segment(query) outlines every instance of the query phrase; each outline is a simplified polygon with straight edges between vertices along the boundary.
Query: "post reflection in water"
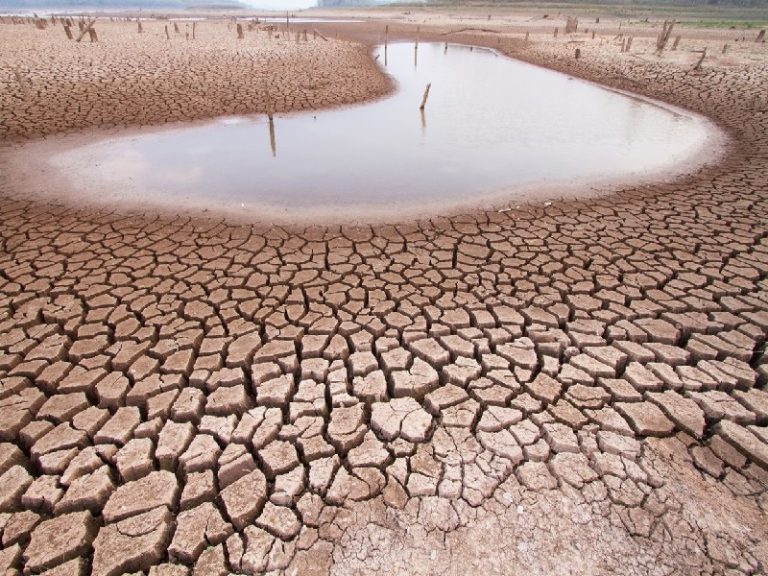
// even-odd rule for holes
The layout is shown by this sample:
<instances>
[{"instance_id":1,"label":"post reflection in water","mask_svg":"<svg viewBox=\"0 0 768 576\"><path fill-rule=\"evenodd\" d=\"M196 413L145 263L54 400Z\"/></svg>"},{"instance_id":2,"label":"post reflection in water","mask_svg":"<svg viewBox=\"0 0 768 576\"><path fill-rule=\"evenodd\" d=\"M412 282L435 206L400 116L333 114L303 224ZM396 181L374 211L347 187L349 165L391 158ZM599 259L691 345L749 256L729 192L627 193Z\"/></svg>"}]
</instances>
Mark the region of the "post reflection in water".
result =
<instances>
[{"instance_id":1,"label":"post reflection in water","mask_svg":"<svg viewBox=\"0 0 768 576\"><path fill-rule=\"evenodd\" d=\"M273 157L276 157L276 140L274 122L273 118L270 114L269 119L269 129L270 145Z\"/></svg>"}]
</instances>

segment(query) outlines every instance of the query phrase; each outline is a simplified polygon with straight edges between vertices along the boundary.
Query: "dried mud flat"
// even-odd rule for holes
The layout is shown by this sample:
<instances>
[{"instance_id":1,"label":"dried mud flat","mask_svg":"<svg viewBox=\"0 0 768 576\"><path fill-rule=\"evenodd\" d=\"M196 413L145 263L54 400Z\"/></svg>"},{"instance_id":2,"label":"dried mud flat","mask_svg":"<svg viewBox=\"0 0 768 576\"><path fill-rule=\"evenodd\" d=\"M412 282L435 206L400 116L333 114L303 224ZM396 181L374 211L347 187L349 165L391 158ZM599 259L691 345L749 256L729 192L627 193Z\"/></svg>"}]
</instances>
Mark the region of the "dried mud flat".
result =
<instances>
[{"instance_id":1,"label":"dried mud flat","mask_svg":"<svg viewBox=\"0 0 768 576\"><path fill-rule=\"evenodd\" d=\"M494 46L528 60L679 104L714 118L734 139L724 163L666 185L629 188L609 198L384 226L284 228L97 212L25 200L0 180L0 566L6 573L204 575L237 573L578 574L760 574L768 561L765 514L768 473L768 360L764 354L768 314L766 293L768 162L765 47L750 64L715 59L693 74L686 58L620 54L611 42L582 44L582 60L573 60L573 43L456 34L450 37ZM105 116L51 119L34 114L17 124L2 107L5 139L75 128ZM387 85L371 76L376 88L358 88L358 96L382 93ZM356 87L359 77L332 80ZM287 72L280 82L299 82Z\"/></svg>"}]
</instances>

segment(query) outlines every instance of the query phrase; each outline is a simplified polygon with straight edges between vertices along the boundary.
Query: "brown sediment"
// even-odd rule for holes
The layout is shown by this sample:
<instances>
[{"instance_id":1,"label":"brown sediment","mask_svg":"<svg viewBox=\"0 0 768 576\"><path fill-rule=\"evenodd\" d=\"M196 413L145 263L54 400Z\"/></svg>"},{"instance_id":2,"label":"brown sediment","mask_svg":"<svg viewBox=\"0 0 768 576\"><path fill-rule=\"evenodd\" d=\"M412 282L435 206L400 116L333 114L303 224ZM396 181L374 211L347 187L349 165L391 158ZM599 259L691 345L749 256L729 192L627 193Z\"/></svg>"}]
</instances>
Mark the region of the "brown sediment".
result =
<instances>
[{"instance_id":1,"label":"brown sediment","mask_svg":"<svg viewBox=\"0 0 768 576\"><path fill-rule=\"evenodd\" d=\"M236 226L220 220L97 212L3 194L0 205L0 469L3 567L68 574L112 574L141 570L153 575L247 573L276 570L299 573L678 574L756 574L768 564L765 511L768 464L768 403L765 343L768 326L768 136L765 61L742 66L764 47L736 46L723 57L715 50L698 72L690 71L696 55L648 57L586 40L576 61L567 39L543 33L524 47L515 39L494 47L529 61L683 106L714 119L733 140L723 161L672 183L630 187L609 197L379 226ZM633 50L655 50L655 37L634 34ZM463 41L493 45L497 38L467 35ZM445 31L421 26L420 40Z\"/></svg>"},{"instance_id":2,"label":"brown sediment","mask_svg":"<svg viewBox=\"0 0 768 576\"><path fill-rule=\"evenodd\" d=\"M101 41L93 44L76 44L56 28L42 31L22 25L4 25L4 34L0 42L0 65L4 71L4 89L0 94L0 141L17 140L92 128L111 128L195 120L231 114L297 111L339 106L384 96L393 89L387 77L380 72L364 46L343 41L311 39L297 43L281 29L269 36L262 24L245 33L245 40L238 40L234 27L224 19L198 22L195 41L179 33L166 40L163 21L144 22L145 31L139 36L134 23L97 21ZM25 82L23 91L10 72L16 69Z\"/></svg>"}]
</instances>

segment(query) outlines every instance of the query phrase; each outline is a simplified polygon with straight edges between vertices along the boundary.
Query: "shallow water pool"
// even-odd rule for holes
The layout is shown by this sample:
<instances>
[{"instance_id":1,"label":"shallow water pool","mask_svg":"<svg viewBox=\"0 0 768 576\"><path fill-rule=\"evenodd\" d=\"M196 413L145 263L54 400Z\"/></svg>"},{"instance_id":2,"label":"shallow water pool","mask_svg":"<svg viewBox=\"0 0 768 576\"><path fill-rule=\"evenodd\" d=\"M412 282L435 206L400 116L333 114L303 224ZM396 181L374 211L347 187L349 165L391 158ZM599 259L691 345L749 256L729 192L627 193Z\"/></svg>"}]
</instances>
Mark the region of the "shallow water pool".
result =
<instances>
[{"instance_id":1,"label":"shallow water pool","mask_svg":"<svg viewBox=\"0 0 768 576\"><path fill-rule=\"evenodd\" d=\"M79 197L98 203L136 203L174 208L197 207L265 217L277 215L356 217L363 215L420 214L445 208L546 198L611 182L657 175L702 154L713 136L713 128L705 120L661 104L627 95L502 56L491 50L456 45L399 43L375 49L374 57L399 86L392 96L370 103L327 111L276 116L272 125L262 116L224 118L171 129L149 130L66 149L50 157L51 168L68 180ZM418 109L427 83L432 85L424 112Z\"/></svg>"}]
</instances>

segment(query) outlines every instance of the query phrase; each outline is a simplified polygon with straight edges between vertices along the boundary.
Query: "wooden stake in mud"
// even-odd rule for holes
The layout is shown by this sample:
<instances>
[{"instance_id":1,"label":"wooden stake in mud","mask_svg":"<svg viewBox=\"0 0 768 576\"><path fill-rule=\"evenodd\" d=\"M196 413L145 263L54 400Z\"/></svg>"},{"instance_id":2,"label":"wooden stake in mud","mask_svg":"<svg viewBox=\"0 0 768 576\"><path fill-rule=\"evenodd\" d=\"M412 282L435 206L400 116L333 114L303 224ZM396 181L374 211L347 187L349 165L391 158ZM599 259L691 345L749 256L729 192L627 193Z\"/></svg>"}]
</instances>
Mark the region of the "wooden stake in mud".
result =
<instances>
[{"instance_id":1,"label":"wooden stake in mud","mask_svg":"<svg viewBox=\"0 0 768 576\"><path fill-rule=\"evenodd\" d=\"M528 42L529 40L529 35L530 35L529 31L526 31L525 38L525 42Z\"/></svg>"},{"instance_id":2,"label":"wooden stake in mud","mask_svg":"<svg viewBox=\"0 0 768 576\"><path fill-rule=\"evenodd\" d=\"M676 51L680 42L682 36L678 35L673 42L672 51Z\"/></svg>"},{"instance_id":3,"label":"wooden stake in mud","mask_svg":"<svg viewBox=\"0 0 768 576\"><path fill-rule=\"evenodd\" d=\"M327 38L321 33L316 29L314 29L314 31L315 35L320 37L323 41L327 41Z\"/></svg>"},{"instance_id":4,"label":"wooden stake in mud","mask_svg":"<svg viewBox=\"0 0 768 576\"><path fill-rule=\"evenodd\" d=\"M674 20L665 20L662 29L657 38L656 46L657 48L657 53L661 53L664 49L668 42L675 24Z\"/></svg>"},{"instance_id":5,"label":"wooden stake in mud","mask_svg":"<svg viewBox=\"0 0 768 576\"><path fill-rule=\"evenodd\" d=\"M166 24L164 27L165 33L167 40L170 40L169 31L168 32L168 27Z\"/></svg>"},{"instance_id":6,"label":"wooden stake in mud","mask_svg":"<svg viewBox=\"0 0 768 576\"><path fill-rule=\"evenodd\" d=\"M90 26L87 30L89 37L91 43L98 42L98 37L95 28L91 27Z\"/></svg>"},{"instance_id":7,"label":"wooden stake in mud","mask_svg":"<svg viewBox=\"0 0 768 576\"><path fill-rule=\"evenodd\" d=\"M429 95L431 87L431 83L428 83L425 89L420 107L419 109L423 111L425 108Z\"/></svg>"},{"instance_id":8,"label":"wooden stake in mud","mask_svg":"<svg viewBox=\"0 0 768 576\"><path fill-rule=\"evenodd\" d=\"M594 41L595 37L595 31L593 30L592 32L591 39L593 39Z\"/></svg>"},{"instance_id":9,"label":"wooden stake in mud","mask_svg":"<svg viewBox=\"0 0 768 576\"><path fill-rule=\"evenodd\" d=\"M174 21L173 24L174 28L174 32L178 34L179 32L179 30L178 23Z\"/></svg>"},{"instance_id":10,"label":"wooden stake in mud","mask_svg":"<svg viewBox=\"0 0 768 576\"><path fill-rule=\"evenodd\" d=\"M628 37L626 45L626 52L628 53L630 50L632 44L633 38L632 36Z\"/></svg>"},{"instance_id":11,"label":"wooden stake in mud","mask_svg":"<svg viewBox=\"0 0 768 576\"><path fill-rule=\"evenodd\" d=\"M388 43L388 31L389 27L387 24L385 27L385 33L384 44L385 48L387 47Z\"/></svg>"},{"instance_id":12,"label":"wooden stake in mud","mask_svg":"<svg viewBox=\"0 0 768 576\"><path fill-rule=\"evenodd\" d=\"M726 54L727 51L729 47L729 43L728 45L727 43L723 45L722 52L723 55Z\"/></svg>"},{"instance_id":13,"label":"wooden stake in mud","mask_svg":"<svg viewBox=\"0 0 768 576\"><path fill-rule=\"evenodd\" d=\"M137 18L137 23L138 33L143 33L143 29L141 21L138 19Z\"/></svg>"},{"instance_id":14,"label":"wooden stake in mud","mask_svg":"<svg viewBox=\"0 0 768 576\"><path fill-rule=\"evenodd\" d=\"M85 35L87 33L91 30L96 20L92 20L86 25L81 22L81 30L76 42L80 42ZM93 43L93 36L91 36L91 40Z\"/></svg>"},{"instance_id":15,"label":"wooden stake in mud","mask_svg":"<svg viewBox=\"0 0 768 576\"><path fill-rule=\"evenodd\" d=\"M72 41L73 37L70 26L68 24L64 24L63 28L68 39Z\"/></svg>"},{"instance_id":16,"label":"wooden stake in mud","mask_svg":"<svg viewBox=\"0 0 768 576\"><path fill-rule=\"evenodd\" d=\"M700 69L702 64L705 58L707 53L707 49L705 47L701 54L701 56L697 63L693 69L695 71L701 70Z\"/></svg>"},{"instance_id":17,"label":"wooden stake in mud","mask_svg":"<svg viewBox=\"0 0 768 576\"><path fill-rule=\"evenodd\" d=\"M553 37L556 38L558 37L559 29L555 27Z\"/></svg>"},{"instance_id":18,"label":"wooden stake in mud","mask_svg":"<svg viewBox=\"0 0 768 576\"><path fill-rule=\"evenodd\" d=\"M239 23L238 22L236 26L237 30L237 35L238 39L243 39L244 37L242 25Z\"/></svg>"},{"instance_id":19,"label":"wooden stake in mud","mask_svg":"<svg viewBox=\"0 0 768 576\"><path fill-rule=\"evenodd\" d=\"M193 41L195 39L196 29L196 22L193 22L192 27L192 37Z\"/></svg>"},{"instance_id":20,"label":"wooden stake in mud","mask_svg":"<svg viewBox=\"0 0 768 576\"><path fill-rule=\"evenodd\" d=\"M578 48L576 48L575 53L575 59L578 60L580 59L581 55L581 50Z\"/></svg>"},{"instance_id":21,"label":"wooden stake in mud","mask_svg":"<svg viewBox=\"0 0 768 576\"><path fill-rule=\"evenodd\" d=\"M755 41L757 43L764 42L766 32L765 28L758 33L758 34Z\"/></svg>"}]
</instances>

